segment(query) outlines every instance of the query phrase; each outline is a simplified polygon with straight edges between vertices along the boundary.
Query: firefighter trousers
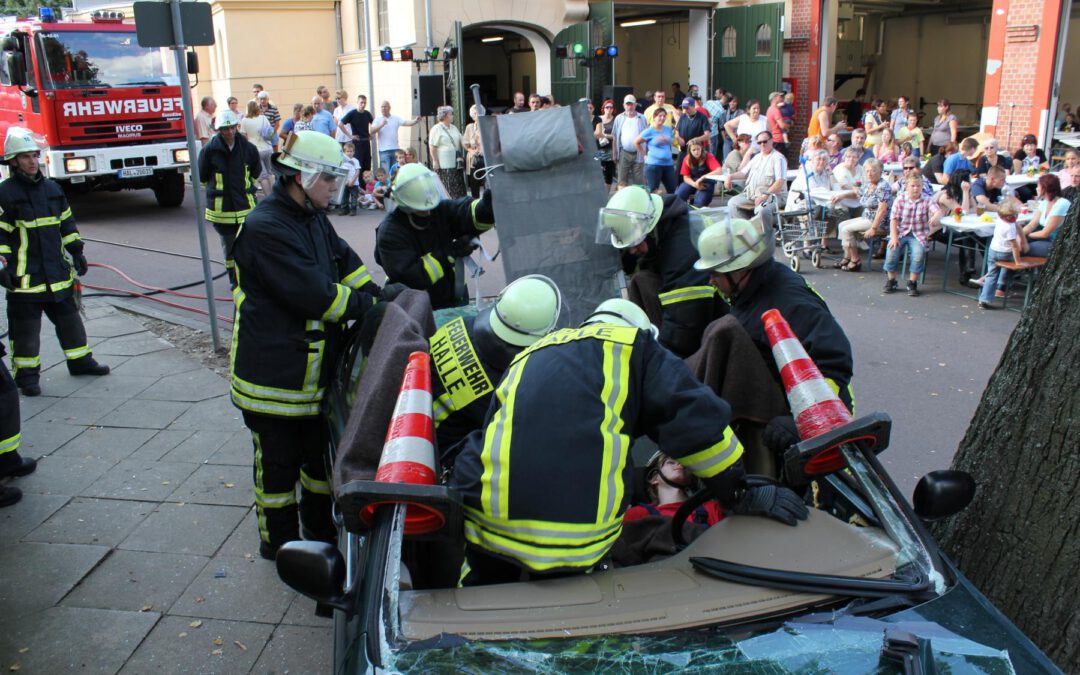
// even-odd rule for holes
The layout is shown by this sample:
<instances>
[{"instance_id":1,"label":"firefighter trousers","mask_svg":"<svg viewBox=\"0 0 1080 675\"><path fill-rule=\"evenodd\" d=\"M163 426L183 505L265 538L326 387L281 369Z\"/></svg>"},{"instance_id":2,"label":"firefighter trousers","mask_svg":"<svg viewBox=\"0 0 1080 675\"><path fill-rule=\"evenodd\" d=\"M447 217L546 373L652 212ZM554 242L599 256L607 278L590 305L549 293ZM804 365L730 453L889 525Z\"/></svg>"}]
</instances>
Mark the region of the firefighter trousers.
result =
<instances>
[{"instance_id":1,"label":"firefighter trousers","mask_svg":"<svg viewBox=\"0 0 1080 675\"><path fill-rule=\"evenodd\" d=\"M211 223L220 238L224 257L224 265L226 269L231 289L235 289L237 285L235 270L235 265L232 254L232 249L241 225L231 225L216 223Z\"/></svg>"},{"instance_id":2,"label":"firefighter trousers","mask_svg":"<svg viewBox=\"0 0 1080 675\"><path fill-rule=\"evenodd\" d=\"M1 465L10 453L17 453L12 457L16 457L20 442L20 411L18 390L10 372L4 363L0 360L0 463ZM0 349L0 355L4 351Z\"/></svg>"},{"instance_id":3,"label":"firefighter trousers","mask_svg":"<svg viewBox=\"0 0 1080 675\"><path fill-rule=\"evenodd\" d=\"M331 498L326 465L327 434L322 417L295 418L259 415L243 411L244 422L252 433L254 448L254 478L256 507L261 540L272 546L279 546L287 542L299 539L302 530L304 538L332 542L336 540L336 530L331 517ZM300 482L299 503L296 497L296 485Z\"/></svg>"},{"instance_id":4,"label":"firefighter trousers","mask_svg":"<svg viewBox=\"0 0 1080 675\"><path fill-rule=\"evenodd\" d=\"M73 295L59 302L12 302L9 295L7 307L14 379L19 387L38 383L41 365L40 346L41 316L43 312L54 325L56 334L70 369L76 360L92 358L92 352L88 344L86 332Z\"/></svg>"}]
</instances>

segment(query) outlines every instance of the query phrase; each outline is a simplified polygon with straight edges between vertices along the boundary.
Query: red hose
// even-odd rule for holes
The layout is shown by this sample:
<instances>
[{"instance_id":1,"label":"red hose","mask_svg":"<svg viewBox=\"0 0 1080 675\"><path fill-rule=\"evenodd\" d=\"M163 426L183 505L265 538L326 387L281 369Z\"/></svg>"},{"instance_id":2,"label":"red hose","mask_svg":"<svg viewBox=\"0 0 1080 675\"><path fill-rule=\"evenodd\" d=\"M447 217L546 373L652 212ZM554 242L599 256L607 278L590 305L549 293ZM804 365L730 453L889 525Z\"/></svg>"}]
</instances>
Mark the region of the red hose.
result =
<instances>
[{"instance_id":1,"label":"red hose","mask_svg":"<svg viewBox=\"0 0 1080 675\"><path fill-rule=\"evenodd\" d=\"M88 267L98 267L110 270L131 284L143 289L190 299L207 300L206 296L186 293L149 285L138 282L133 279L119 269L111 265L102 263L88 263ZM215 296L215 300L221 302L233 302L232 297L219 297ZM83 284L89 288L93 288L91 285Z\"/></svg>"}]
</instances>

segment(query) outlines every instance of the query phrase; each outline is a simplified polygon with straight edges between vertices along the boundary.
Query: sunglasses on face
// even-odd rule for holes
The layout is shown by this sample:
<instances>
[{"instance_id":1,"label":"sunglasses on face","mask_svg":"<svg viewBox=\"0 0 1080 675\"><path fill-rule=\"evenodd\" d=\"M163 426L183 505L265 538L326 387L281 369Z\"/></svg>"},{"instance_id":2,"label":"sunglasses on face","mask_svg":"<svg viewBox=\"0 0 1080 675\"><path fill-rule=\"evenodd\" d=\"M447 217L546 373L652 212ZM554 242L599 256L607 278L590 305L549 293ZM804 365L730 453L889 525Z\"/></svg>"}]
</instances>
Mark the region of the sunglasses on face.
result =
<instances>
[{"instance_id":1,"label":"sunglasses on face","mask_svg":"<svg viewBox=\"0 0 1080 675\"><path fill-rule=\"evenodd\" d=\"M772 142L772 138L768 138L764 139L759 139L758 142L759 145L763 144L767 144Z\"/></svg>"}]
</instances>

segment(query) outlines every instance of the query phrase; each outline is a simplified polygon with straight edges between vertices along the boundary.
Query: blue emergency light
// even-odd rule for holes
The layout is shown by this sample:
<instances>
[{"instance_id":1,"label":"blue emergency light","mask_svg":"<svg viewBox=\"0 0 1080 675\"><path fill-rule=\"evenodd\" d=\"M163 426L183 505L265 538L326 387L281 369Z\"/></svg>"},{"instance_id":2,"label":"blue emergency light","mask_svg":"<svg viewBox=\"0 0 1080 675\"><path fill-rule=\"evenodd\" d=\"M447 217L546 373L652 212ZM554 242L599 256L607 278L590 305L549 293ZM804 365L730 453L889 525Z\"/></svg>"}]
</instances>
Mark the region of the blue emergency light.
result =
<instances>
[{"instance_id":1,"label":"blue emergency light","mask_svg":"<svg viewBox=\"0 0 1080 675\"><path fill-rule=\"evenodd\" d=\"M618 53L618 49L616 45L609 45L606 50L607 56L612 57L617 57Z\"/></svg>"},{"instance_id":2,"label":"blue emergency light","mask_svg":"<svg viewBox=\"0 0 1080 675\"><path fill-rule=\"evenodd\" d=\"M393 52L389 46L384 46L380 52L380 56L382 61L393 61Z\"/></svg>"},{"instance_id":3,"label":"blue emergency light","mask_svg":"<svg viewBox=\"0 0 1080 675\"><path fill-rule=\"evenodd\" d=\"M48 7L41 7L39 10L39 17L42 23L55 23L57 19L54 8Z\"/></svg>"}]
</instances>

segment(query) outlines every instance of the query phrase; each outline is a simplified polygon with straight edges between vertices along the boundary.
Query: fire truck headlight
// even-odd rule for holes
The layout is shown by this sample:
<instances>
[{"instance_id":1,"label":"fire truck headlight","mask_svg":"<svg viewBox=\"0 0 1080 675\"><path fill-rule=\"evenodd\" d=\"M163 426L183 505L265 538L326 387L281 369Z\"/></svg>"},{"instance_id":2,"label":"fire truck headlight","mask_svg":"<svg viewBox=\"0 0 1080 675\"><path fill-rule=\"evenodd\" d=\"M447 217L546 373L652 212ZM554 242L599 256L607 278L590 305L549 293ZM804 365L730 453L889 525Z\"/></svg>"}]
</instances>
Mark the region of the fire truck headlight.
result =
<instances>
[{"instance_id":1,"label":"fire truck headlight","mask_svg":"<svg viewBox=\"0 0 1080 675\"><path fill-rule=\"evenodd\" d=\"M89 170L89 161L85 158L69 158L64 160L64 164L65 172L69 174L84 173Z\"/></svg>"},{"instance_id":2,"label":"fire truck headlight","mask_svg":"<svg viewBox=\"0 0 1080 675\"><path fill-rule=\"evenodd\" d=\"M190 157L188 149L184 148L182 149L174 149L172 152L174 164L190 164Z\"/></svg>"}]
</instances>

